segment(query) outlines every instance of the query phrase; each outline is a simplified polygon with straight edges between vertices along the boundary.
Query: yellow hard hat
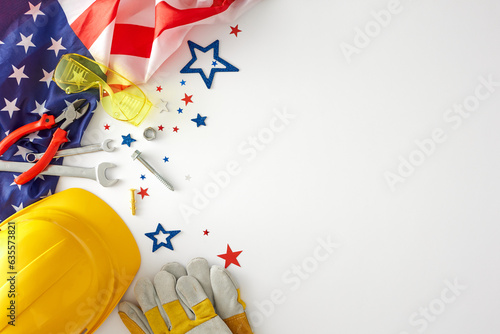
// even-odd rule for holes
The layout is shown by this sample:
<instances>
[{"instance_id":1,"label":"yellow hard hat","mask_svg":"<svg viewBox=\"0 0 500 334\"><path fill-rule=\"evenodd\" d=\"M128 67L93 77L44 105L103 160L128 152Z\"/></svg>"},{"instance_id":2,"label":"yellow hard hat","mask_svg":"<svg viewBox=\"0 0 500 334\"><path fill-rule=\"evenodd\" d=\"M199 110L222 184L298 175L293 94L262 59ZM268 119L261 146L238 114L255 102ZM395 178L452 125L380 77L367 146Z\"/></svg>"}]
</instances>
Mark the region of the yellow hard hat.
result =
<instances>
[{"instance_id":1,"label":"yellow hard hat","mask_svg":"<svg viewBox=\"0 0 500 334\"><path fill-rule=\"evenodd\" d=\"M0 307L1 311L0 332L4 334L18 333L27 334L33 333L54 334L88 334L94 332L115 307L131 283L140 266L140 254L134 238L124 222L113 209L98 197L82 189L68 189L46 198L22 210L5 220L0 226L0 272L2 276L0 291Z\"/></svg>"}]
</instances>

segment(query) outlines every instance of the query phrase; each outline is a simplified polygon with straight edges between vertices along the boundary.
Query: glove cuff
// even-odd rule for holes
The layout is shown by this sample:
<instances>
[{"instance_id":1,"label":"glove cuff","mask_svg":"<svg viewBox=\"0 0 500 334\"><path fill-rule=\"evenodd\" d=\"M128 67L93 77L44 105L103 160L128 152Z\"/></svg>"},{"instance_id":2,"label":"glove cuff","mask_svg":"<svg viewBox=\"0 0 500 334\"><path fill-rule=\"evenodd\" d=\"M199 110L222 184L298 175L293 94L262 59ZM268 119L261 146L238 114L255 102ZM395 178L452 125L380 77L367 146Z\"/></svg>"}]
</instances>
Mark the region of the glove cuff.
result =
<instances>
[{"instance_id":1,"label":"glove cuff","mask_svg":"<svg viewBox=\"0 0 500 334\"><path fill-rule=\"evenodd\" d=\"M230 329L233 334L253 334L249 323L245 313L241 313L223 320Z\"/></svg>"},{"instance_id":2,"label":"glove cuff","mask_svg":"<svg viewBox=\"0 0 500 334\"><path fill-rule=\"evenodd\" d=\"M125 312L120 311L118 312L121 319L124 324L130 332L132 334L146 334L143 329L140 328L138 324L131 319Z\"/></svg>"}]
</instances>

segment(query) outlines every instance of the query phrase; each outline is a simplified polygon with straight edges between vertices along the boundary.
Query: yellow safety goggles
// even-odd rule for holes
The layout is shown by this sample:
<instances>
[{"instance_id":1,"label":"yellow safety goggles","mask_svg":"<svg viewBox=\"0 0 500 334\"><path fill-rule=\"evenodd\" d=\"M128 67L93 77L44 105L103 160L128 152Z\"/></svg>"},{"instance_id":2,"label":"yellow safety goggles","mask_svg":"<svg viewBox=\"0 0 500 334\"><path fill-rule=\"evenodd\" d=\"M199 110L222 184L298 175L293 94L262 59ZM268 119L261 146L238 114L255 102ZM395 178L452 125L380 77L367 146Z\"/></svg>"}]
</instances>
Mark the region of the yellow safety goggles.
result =
<instances>
[{"instance_id":1,"label":"yellow safety goggles","mask_svg":"<svg viewBox=\"0 0 500 334\"><path fill-rule=\"evenodd\" d=\"M94 88L99 88L101 102L105 111L112 117L119 120L128 122L136 126L142 122L151 108L152 104L141 89L133 83L118 73L101 64L81 55L70 53L62 56L55 69L53 76L53 81L68 94L77 93Z\"/></svg>"}]
</instances>

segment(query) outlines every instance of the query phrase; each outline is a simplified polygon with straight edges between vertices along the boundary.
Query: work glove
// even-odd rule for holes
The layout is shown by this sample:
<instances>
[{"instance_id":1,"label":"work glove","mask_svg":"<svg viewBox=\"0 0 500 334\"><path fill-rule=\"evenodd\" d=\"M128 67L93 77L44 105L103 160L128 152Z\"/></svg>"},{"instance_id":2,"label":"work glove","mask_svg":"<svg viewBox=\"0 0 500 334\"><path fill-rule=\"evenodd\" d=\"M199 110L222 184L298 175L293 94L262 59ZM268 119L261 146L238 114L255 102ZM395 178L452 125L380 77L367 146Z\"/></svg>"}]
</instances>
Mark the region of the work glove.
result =
<instances>
[{"instance_id":1,"label":"work glove","mask_svg":"<svg viewBox=\"0 0 500 334\"><path fill-rule=\"evenodd\" d=\"M239 297L239 290L235 282L226 270L215 266L210 269L206 260L201 258L196 258L189 263L186 269L178 263L170 263L164 266L154 279L154 284L147 278L138 279L134 291L141 309L131 303L123 302L119 304L119 314L123 322L132 334L182 334L186 333L195 334L233 334L251 334L252 332L244 311L244 304ZM216 314L213 304L218 304L218 309L222 318Z\"/></svg>"},{"instance_id":2,"label":"work glove","mask_svg":"<svg viewBox=\"0 0 500 334\"><path fill-rule=\"evenodd\" d=\"M233 334L253 334L245 312L246 305L240 297L240 292L239 287L236 281L226 269L214 265L210 268L206 259L202 258L194 258L188 264L186 269L180 264L175 262L169 263L162 267L162 270L169 272L178 278L188 276L196 278L199 281L212 305L214 305L216 313L222 318Z\"/></svg>"}]
</instances>

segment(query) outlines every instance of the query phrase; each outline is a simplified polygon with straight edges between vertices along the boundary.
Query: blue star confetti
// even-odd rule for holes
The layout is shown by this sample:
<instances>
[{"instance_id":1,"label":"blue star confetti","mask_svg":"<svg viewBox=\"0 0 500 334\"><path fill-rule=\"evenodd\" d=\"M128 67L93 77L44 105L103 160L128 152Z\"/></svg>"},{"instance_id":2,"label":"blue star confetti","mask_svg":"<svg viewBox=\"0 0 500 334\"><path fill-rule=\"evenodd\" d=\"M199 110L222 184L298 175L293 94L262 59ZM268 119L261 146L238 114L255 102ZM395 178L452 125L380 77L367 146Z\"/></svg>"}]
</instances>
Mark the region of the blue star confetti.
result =
<instances>
[{"instance_id":1,"label":"blue star confetti","mask_svg":"<svg viewBox=\"0 0 500 334\"><path fill-rule=\"evenodd\" d=\"M202 126L200 125L206 126L205 121L207 117L208 116L202 116L198 113L196 118L192 119L191 120L197 124L197 127Z\"/></svg>"},{"instance_id":2,"label":"blue star confetti","mask_svg":"<svg viewBox=\"0 0 500 334\"><path fill-rule=\"evenodd\" d=\"M125 136L123 134L122 137L123 139L121 145L128 145L126 146L131 147L131 143L137 141L131 137L131 134L129 134Z\"/></svg>"},{"instance_id":3,"label":"blue star confetti","mask_svg":"<svg viewBox=\"0 0 500 334\"><path fill-rule=\"evenodd\" d=\"M169 158L168 157L164 157L163 160L165 163L168 162L169 162Z\"/></svg>"},{"instance_id":4,"label":"blue star confetti","mask_svg":"<svg viewBox=\"0 0 500 334\"><path fill-rule=\"evenodd\" d=\"M147 177L143 174L142 173L140 177L142 179L140 180L145 180L146 178Z\"/></svg>"},{"instance_id":5,"label":"blue star confetti","mask_svg":"<svg viewBox=\"0 0 500 334\"><path fill-rule=\"evenodd\" d=\"M240 70L223 59L219 57L219 40L216 40L208 46L204 48L197 44L191 41L188 41L188 45L192 56L192 59L181 69L180 73L199 73L204 81L208 89L210 89L216 72L237 72ZM204 53L208 52L209 50L213 49L213 57L214 61L226 67L217 67L211 68L209 76L207 77L204 72L202 68L190 68L196 62L197 58L195 51L197 49Z\"/></svg>"},{"instance_id":6,"label":"blue star confetti","mask_svg":"<svg viewBox=\"0 0 500 334\"><path fill-rule=\"evenodd\" d=\"M181 80L180 82L181 86L185 86L186 82L185 80Z\"/></svg>"},{"instance_id":7,"label":"blue star confetti","mask_svg":"<svg viewBox=\"0 0 500 334\"><path fill-rule=\"evenodd\" d=\"M182 108L178 108L177 112L178 110L178 114L183 113L183 109Z\"/></svg>"},{"instance_id":8,"label":"blue star confetti","mask_svg":"<svg viewBox=\"0 0 500 334\"><path fill-rule=\"evenodd\" d=\"M145 233L145 237L146 236L152 240L153 240L153 245L152 252L154 252L160 248L165 247L171 250L174 250L171 241L171 239L181 232L181 230L173 230L169 231L165 230L161 224L159 223L157 227L155 232L153 232ZM161 239L166 235L165 241L160 241L159 243L159 239Z\"/></svg>"}]
</instances>

